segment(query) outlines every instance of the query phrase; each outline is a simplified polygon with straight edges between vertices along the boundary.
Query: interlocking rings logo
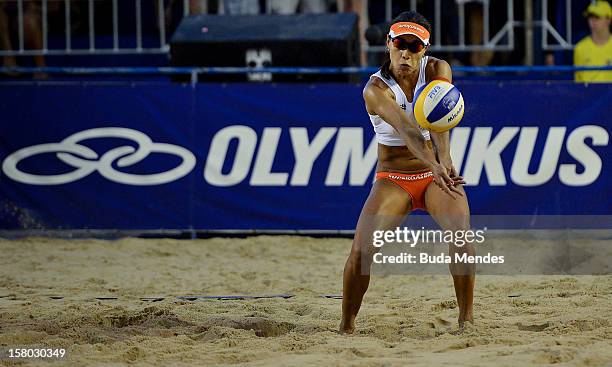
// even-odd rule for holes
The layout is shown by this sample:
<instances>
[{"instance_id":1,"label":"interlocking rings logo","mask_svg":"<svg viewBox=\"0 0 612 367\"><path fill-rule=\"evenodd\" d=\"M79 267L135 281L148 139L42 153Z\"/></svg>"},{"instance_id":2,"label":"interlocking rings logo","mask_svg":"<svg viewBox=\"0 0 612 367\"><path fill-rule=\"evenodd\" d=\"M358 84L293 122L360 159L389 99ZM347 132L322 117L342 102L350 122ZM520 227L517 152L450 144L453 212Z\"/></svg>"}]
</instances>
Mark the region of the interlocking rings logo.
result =
<instances>
[{"instance_id":1,"label":"interlocking rings logo","mask_svg":"<svg viewBox=\"0 0 612 367\"><path fill-rule=\"evenodd\" d=\"M35 185L61 185L79 180L96 171L109 180L122 184L143 186L164 184L177 180L190 173L194 168L196 161L195 156L188 150L180 146L162 143L154 143L148 136L137 130L115 127L97 128L82 131L69 136L59 143L40 144L20 149L7 157L2 164L2 169L7 176L18 182ZM182 161L180 165L166 172L144 175L132 174L121 172L113 168L113 163L117 161L117 167L126 167L140 162L153 152L171 154L181 157ZM39 175L22 172L17 166L21 160L43 153L56 153L57 158L76 169L71 172L54 175ZM100 157L95 151L79 143L84 140L94 138L115 138L130 139L137 143L137 149L132 146L121 146L108 151Z\"/></svg>"}]
</instances>

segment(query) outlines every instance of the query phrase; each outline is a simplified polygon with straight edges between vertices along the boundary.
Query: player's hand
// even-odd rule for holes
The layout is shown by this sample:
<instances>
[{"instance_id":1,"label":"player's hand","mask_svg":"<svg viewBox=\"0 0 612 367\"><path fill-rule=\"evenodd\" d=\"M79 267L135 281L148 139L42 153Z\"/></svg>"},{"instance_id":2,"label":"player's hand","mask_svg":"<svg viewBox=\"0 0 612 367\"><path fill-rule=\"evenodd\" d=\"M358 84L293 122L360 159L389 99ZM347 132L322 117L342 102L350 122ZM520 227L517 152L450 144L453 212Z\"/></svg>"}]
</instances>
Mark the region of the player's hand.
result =
<instances>
[{"instance_id":1,"label":"player's hand","mask_svg":"<svg viewBox=\"0 0 612 367\"><path fill-rule=\"evenodd\" d=\"M459 175L450 158L450 157L447 159L443 159L441 160L441 164L445 166L449 175L454 181L454 185L465 185L466 183L463 177Z\"/></svg>"},{"instance_id":2,"label":"player's hand","mask_svg":"<svg viewBox=\"0 0 612 367\"><path fill-rule=\"evenodd\" d=\"M451 178L451 176L444 165L437 163L433 165L432 170L434 181L436 185L454 199L456 199L455 193L456 195L463 196L462 192L458 190L455 186L458 185L465 184L465 182L461 176L457 176L455 171L455 176Z\"/></svg>"},{"instance_id":3,"label":"player's hand","mask_svg":"<svg viewBox=\"0 0 612 367\"><path fill-rule=\"evenodd\" d=\"M454 180L454 184L455 186L460 185L465 185L466 183L463 177L459 175L454 166L454 165L451 164L450 167L451 168L447 167L447 171L448 171L450 177Z\"/></svg>"}]
</instances>

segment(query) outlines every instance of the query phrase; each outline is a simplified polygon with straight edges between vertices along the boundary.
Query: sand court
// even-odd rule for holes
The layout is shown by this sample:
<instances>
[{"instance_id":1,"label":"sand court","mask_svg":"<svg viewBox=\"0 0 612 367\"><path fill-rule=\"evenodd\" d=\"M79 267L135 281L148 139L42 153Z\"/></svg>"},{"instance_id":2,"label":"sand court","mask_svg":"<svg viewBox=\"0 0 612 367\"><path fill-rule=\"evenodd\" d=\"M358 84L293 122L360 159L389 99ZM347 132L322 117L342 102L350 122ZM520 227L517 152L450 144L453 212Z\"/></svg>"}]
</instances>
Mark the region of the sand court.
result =
<instances>
[{"instance_id":1,"label":"sand court","mask_svg":"<svg viewBox=\"0 0 612 367\"><path fill-rule=\"evenodd\" d=\"M120 364L207 365L308 365L399 366L408 364L422 366L453 364L481 366L544 365L561 363L572 366L608 366L612 361L612 276L511 276L481 275L477 277L475 300L475 324L459 334L456 323L457 309L450 275L374 275L357 321L356 335L346 336L336 333L340 315L341 274L351 243L349 239L288 236L259 236L242 239L220 238L189 240L123 238L113 241L82 239L71 240L40 238L0 241L2 252L0 271L0 344L3 348L37 346L67 349L68 357L56 363L76 365ZM187 296L244 295L281 295L292 296L254 299L178 299ZM48 361L28 360L26 365L47 365ZM0 363L11 366L17 363L4 359Z\"/></svg>"}]
</instances>

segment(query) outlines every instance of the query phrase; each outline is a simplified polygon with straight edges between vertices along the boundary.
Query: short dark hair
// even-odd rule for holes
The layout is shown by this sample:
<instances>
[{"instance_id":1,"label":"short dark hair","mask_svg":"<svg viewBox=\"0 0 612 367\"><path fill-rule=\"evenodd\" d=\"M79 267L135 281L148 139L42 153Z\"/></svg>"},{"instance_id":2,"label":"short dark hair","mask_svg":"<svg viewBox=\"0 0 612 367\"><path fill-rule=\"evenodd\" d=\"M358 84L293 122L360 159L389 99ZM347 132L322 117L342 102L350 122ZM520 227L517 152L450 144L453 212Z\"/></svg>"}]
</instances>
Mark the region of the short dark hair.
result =
<instances>
[{"instance_id":1,"label":"short dark hair","mask_svg":"<svg viewBox=\"0 0 612 367\"><path fill-rule=\"evenodd\" d=\"M424 27L431 35L432 29L431 25L429 22L424 16L419 13L415 11L406 11L401 13L393 19L392 24L399 22L410 22L418 24ZM390 68L391 59L387 59L383 64L380 69L383 76L388 79L391 77Z\"/></svg>"}]
</instances>

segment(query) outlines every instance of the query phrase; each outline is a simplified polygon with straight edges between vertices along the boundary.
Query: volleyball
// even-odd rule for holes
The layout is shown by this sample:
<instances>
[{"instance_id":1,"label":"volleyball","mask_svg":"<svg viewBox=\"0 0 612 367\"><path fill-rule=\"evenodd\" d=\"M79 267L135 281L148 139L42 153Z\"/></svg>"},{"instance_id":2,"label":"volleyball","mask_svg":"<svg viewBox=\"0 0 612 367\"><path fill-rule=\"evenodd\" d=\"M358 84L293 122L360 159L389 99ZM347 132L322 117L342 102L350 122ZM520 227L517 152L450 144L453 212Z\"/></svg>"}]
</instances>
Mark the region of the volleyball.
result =
<instances>
[{"instance_id":1,"label":"volleyball","mask_svg":"<svg viewBox=\"0 0 612 367\"><path fill-rule=\"evenodd\" d=\"M463 97L457 87L447 81L435 80L418 89L414 99L413 110L416 119L419 125L425 129L435 132L442 132L450 130L458 124L463 117L465 109Z\"/></svg>"}]
</instances>

